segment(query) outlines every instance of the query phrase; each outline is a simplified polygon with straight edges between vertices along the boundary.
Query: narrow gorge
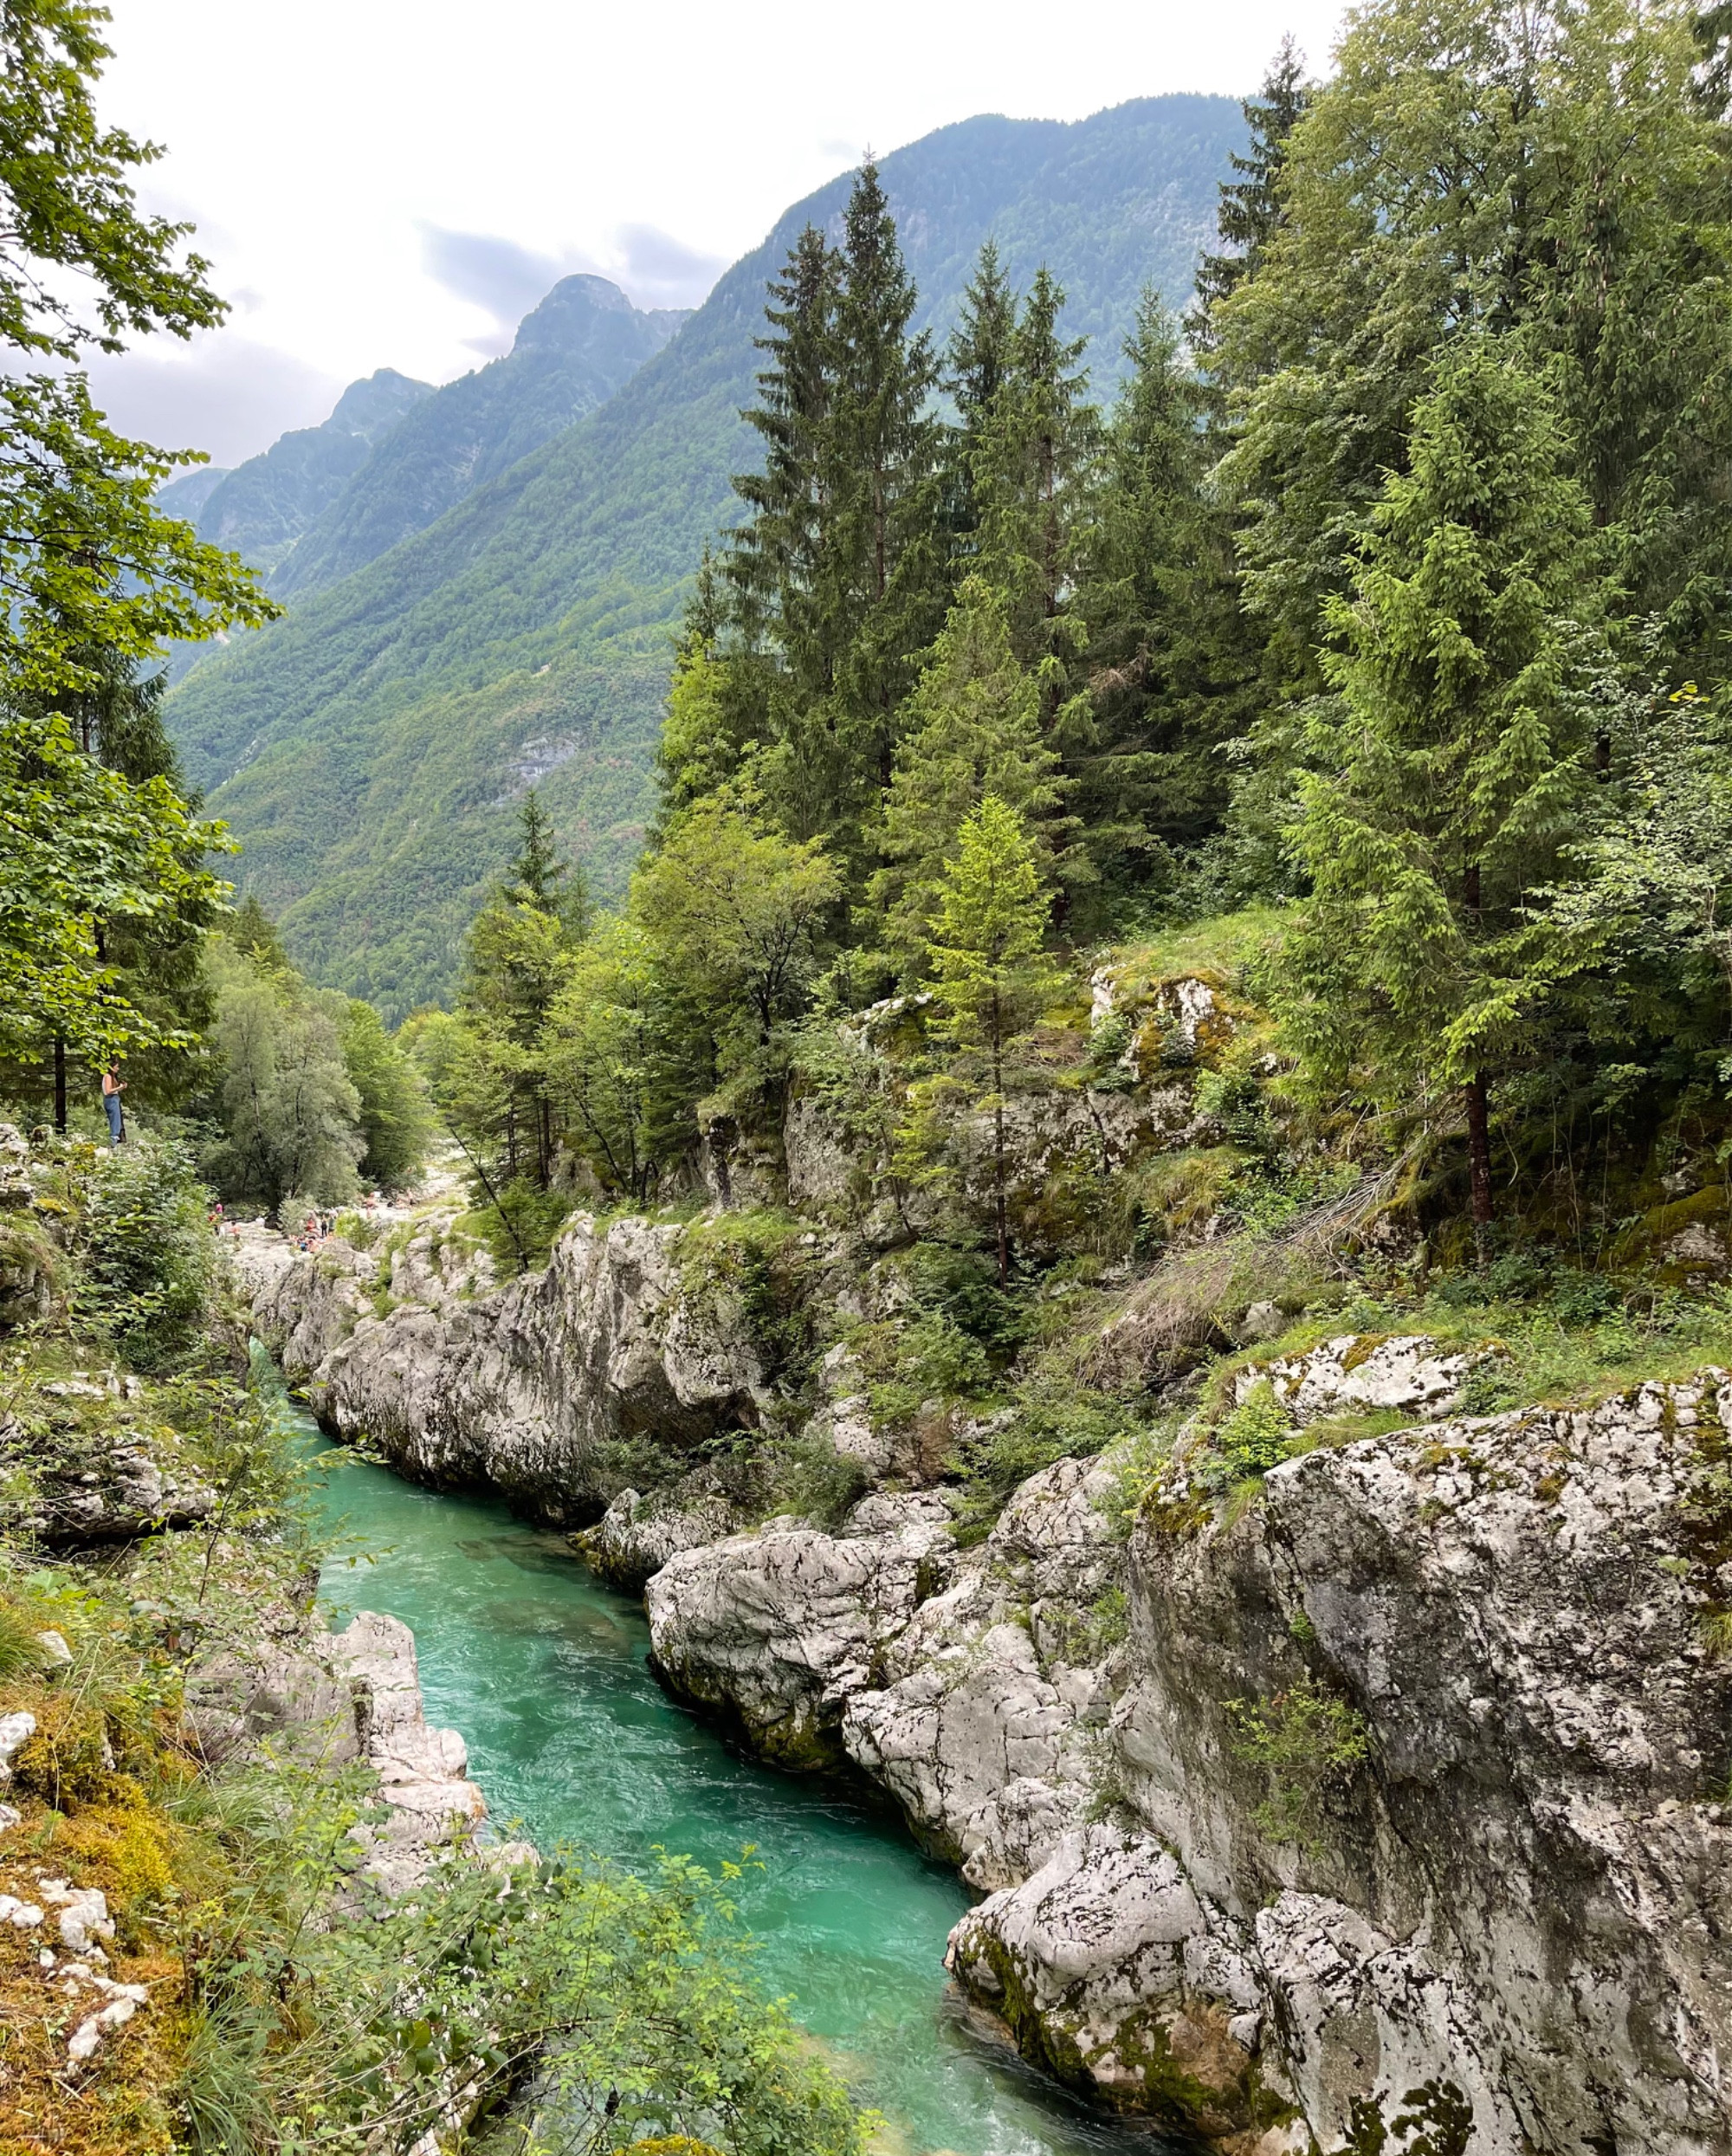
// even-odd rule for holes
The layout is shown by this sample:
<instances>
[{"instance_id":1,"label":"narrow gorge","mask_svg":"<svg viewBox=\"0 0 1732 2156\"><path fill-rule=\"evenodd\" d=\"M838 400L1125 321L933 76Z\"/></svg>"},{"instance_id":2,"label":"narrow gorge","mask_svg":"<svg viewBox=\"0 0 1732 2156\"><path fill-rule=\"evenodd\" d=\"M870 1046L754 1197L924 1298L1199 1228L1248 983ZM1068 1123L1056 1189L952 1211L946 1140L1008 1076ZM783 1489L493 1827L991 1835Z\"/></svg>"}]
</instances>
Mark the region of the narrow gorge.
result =
<instances>
[{"instance_id":1,"label":"narrow gorge","mask_svg":"<svg viewBox=\"0 0 1732 2156\"><path fill-rule=\"evenodd\" d=\"M257 1239L242 1245L259 1331L326 1427L430 1488L490 1492L572 1541L604 1580L643 1596L660 1679L759 1759L865 1777L979 1897L952 1929L946 1961L961 1989L1037 2066L1103 2107L1247 2154L1360 2146L1367 2123L1406 2107L1406 2132L1490 2156L1591 2148L1678 2155L1727 2147L1726 1781L1732 1676L1707 1628L1732 1551L1725 1468L1732 1382L1720 1369L1607 1389L1584 1405L1476 1405L1521 1384L1508 1343L1280 1305L1196 1245L1181 1267L1057 1286L1045 1351L1055 1384L1163 1368L1182 1318L1205 1347L1155 1389L1176 1405L1164 1440L1113 1433L1008 1479L966 1473L994 1419L898 1394L873 1360L923 1320L917 1194L892 1202L831 1104L811 1090L792 1103L782 1143L711 1163L710 1203L675 1217L577 1214L541 1269L502 1283L449 1206L302 1256ZM1078 1160L1127 1172L1205 1142L1237 1009L1219 975L1097 985L1095 1039L1119 1007L1119 1061L1049 1096L1018 1129L1014 1184L1025 1214L1057 1193ZM801 1357L787 1350L792 1312L816 1318Z\"/></svg>"}]
</instances>

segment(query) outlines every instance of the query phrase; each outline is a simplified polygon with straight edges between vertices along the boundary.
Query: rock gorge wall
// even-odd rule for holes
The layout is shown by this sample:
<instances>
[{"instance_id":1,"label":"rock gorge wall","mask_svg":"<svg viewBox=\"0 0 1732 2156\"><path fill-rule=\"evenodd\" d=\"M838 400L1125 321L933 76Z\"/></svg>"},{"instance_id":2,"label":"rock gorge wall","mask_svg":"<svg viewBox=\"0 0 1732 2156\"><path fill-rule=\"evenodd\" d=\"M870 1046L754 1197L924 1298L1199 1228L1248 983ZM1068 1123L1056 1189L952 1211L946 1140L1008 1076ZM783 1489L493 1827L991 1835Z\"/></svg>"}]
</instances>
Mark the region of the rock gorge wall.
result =
<instances>
[{"instance_id":1,"label":"rock gorge wall","mask_svg":"<svg viewBox=\"0 0 1732 2156\"><path fill-rule=\"evenodd\" d=\"M1729 1958L1732 1665L1717 1660L1711 1622L1732 1599L1732 1378L1644 1387L1592 1410L1460 1415L1464 1362L1419 1340L1337 1339L1263 1373L1301 1420L1349 1402L1399 1411L1407 1427L1279 1465L1237 1514L1173 1466L1127 1521L1111 1461L1064 1460L1025 1480L985 1535L958 1517L956 1492L874 1421L847 1350L830 1353L802 1436L849 1462L867 1489L835 1525L763 1518L704 1465L717 1441L787 1414L743 1301L694 1264L680 1225L578 1219L542 1272L503 1286L433 1218L383 1261L342 1247L255 1270L258 1324L323 1418L429 1482L488 1482L539 1516L576 1526L591 1563L644 1596L662 1676L768 1759L795 1769L851 1764L893 1795L917 1833L985 1896L952 1935L950 1965L1030 2056L1108 2104L1251 2153L1366 2147L1367 2105L1434 2151L1700 2156L1732 2150L1732 1958ZM843 1307L881 1312L890 1227L837 1227L813 1192L848 1177L841 1148L800 1143L813 1278ZM651 1454L662 1461L655 1487L621 1481Z\"/></svg>"},{"instance_id":2,"label":"rock gorge wall","mask_svg":"<svg viewBox=\"0 0 1732 2156\"><path fill-rule=\"evenodd\" d=\"M339 1241L283 1270L254 1259L255 1320L293 1382L305 1386L316 1412L339 1435L363 1434L404 1472L432 1484L494 1486L537 1517L568 1525L595 1519L611 1494L604 1461L609 1445L638 1436L686 1452L721 1429L751 1424L762 1398L761 1372L740 1312L728 1298L685 1293L678 1261L681 1229L631 1218L602 1227L581 1217L559 1240L546 1269L495 1288L486 1253L441 1240L447 1224L437 1218L392 1256L383 1280L376 1259Z\"/></svg>"}]
</instances>

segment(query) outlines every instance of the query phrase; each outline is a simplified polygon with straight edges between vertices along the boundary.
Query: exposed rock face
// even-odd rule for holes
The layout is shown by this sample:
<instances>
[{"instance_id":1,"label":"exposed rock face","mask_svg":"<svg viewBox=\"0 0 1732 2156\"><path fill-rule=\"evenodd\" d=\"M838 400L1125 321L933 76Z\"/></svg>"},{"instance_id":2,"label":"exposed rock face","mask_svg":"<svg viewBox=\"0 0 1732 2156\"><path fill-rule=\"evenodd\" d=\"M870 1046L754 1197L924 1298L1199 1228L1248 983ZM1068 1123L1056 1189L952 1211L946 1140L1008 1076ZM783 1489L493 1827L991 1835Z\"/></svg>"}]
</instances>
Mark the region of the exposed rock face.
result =
<instances>
[{"instance_id":1,"label":"exposed rock face","mask_svg":"<svg viewBox=\"0 0 1732 2156\"><path fill-rule=\"evenodd\" d=\"M740 1525L733 1507L719 1494L664 1504L629 1487L617 1495L601 1520L572 1538L575 1549L604 1579L625 1591L637 1593L678 1553L722 1540Z\"/></svg>"},{"instance_id":2,"label":"exposed rock face","mask_svg":"<svg viewBox=\"0 0 1732 2156\"><path fill-rule=\"evenodd\" d=\"M467 1750L459 1733L425 1722L413 1634L396 1618L362 1610L343 1631L330 1635L304 1622L243 1650L230 1648L193 1665L187 1681L187 1721L207 1758L291 1753L325 1770L362 1759L375 1773L385 1820L351 1830L365 1852L361 1874L392 1896L411 1891L442 1851L466 1849L488 1811L482 1792L467 1778Z\"/></svg>"},{"instance_id":3,"label":"exposed rock face","mask_svg":"<svg viewBox=\"0 0 1732 2156\"><path fill-rule=\"evenodd\" d=\"M378 1798L387 1810L384 1824L354 1829L368 1852L363 1870L392 1894L408 1892L423 1878L434 1849L466 1843L488 1812L482 1792L467 1778L467 1749L458 1732L429 1726L424 1719L413 1634L396 1618L362 1610L323 1647L323 1657L349 1679L356 1700L361 1752L378 1777Z\"/></svg>"},{"instance_id":4,"label":"exposed rock face","mask_svg":"<svg viewBox=\"0 0 1732 2156\"><path fill-rule=\"evenodd\" d=\"M1209 2100L1242 2111L1259 2091L1292 2105L1324 2147L1345 2140L1354 2096L1393 2099L1438 2075L1471 2103L1480 2149L1700 2151L1732 2146L1724 2057L1732 2026L1730 1829L1722 1811L1732 1675L1703 1646L1702 1613L1716 1606L1732 1530L1723 1468L1732 1395L1720 1382L1647 1388L1590 1413L1531 1412L1453 1423L1304 1455L1268 1475L1263 1505L1224 1528L1176 1486L1142 1520L1133 1549L1132 1680L1113 1712L1127 1833L1069 1844L1038 1877L973 1911L955 1936L957 1971L991 2004L1011 1998L1026 2041L1119 2101L1160 2092L1160 2061L1127 2073L1161 2030L1176 2057L1196 2001L1148 1942L1175 1922L1175 1863L1201 1913L1186 1942L1225 1942L1256 1980L1257 2023L1238 2021L1244 2065ZM1291 1700L1309 1682L1360 1716L1371 1751L1356 1773L1316 1774L1300 1829L1283 1838L1267 1810L1276 1771L1246 1757L1231 1701ZM1231 2034L1242 1984L1206 1991L1207 2016ZM1162 1913L1120 1933L1099 1913L1135 1905ZM1304 1760L1281 1771L1304 1792Z\"/></svg>"},{"instance_id":5,"label":"exposed rock face","mask_svg":"<svg viewBox=\"0 0 1732 2156\"><path fill-rule=\"evenodd\" d=\"M1266 1382L1301 1426L1328 1415L1382 1408L1430 1421L1448 1415L1460 1403L1463 1386L1472 1369L1486 1357L1486 1351L1447 1350L1423 1334L1379 1338L1347 1334L1327 1341L1304 1355L1276 1359L1241 1371L1235 1380L1235 1397L1241 1402L1259 1382Z\"/></svg>"},{"instance_id":6,"label":"exposed rock face","mask_svg":"<svg viewBox=\"0 0 1732 2156\"><path fill-rule=\"evenodd\" d=\"M950 1549L947 1509L940 1499L869 1499L850 1517L851 1532L833 1536L791 1520L676 1555L649 1583L646 1597L655 1655L667 1682L683 1696L726 1713L765 1757L790 1766L839 1763L841 1712L850 1695L869 1685L879 1651L905 1626L940 1573Z\"/></svg>"},{"instance_id":7,"label":"exposed rock face","mask_svg":"<svg viewBox=\"0 0 1732 2156\"><path fill-rule=\"evenodd\" d=\"M891 1791L927 1845L958 1861L972 1883L989 1887L1024 1878L1081 1817L1089 1797L1090 1754L1107 1718L1103 1663L1111 1641L1109 1591L1122 1570L1122 1552L1100 1506L1111 1479L1092 1462L1063 1461L1024 1484L980 1548L959 1556L940 1492L865 1498L833 1535L791 1520L675 1555L649 1582L646 1596L656 1662L675 1690L727 1716L762 1754L792 1767L853 1763Z\"/></svg>"},{"instance_id":8,"label":"exposed rock face","mask_svg":"<svg viewBox=\"0 0 1732 2156\"><path fill-rule=\"evenodd\" d=\"M877 1681L847 1701L842 1732L848 1756L890 1790L927 1844L956 1860L972 1885L996 1887L1024 1878L1082 1816L1090 1792L1090 1745L1107 1713L1101 1598L1115 1583L1123 1563L1100 1506L1111 1479L1092 1462L1063 1461L1023 1485L982 1547L955 1565L949 1586L922 1603L879 1654Z\"/></svg>"},{"instance_id":9,"label":"exposed rock face","mask_svg":"<svg viewBox=\"0 0 1732 2156\"><path fill-rule=\"evenodd\" d=\"M185 1441L153 1411L139 1379L110 1371L81 1369L13 1395L14 1413L0 1413L0 1466L20 1471L32 1486L20 1523L49 1545L64 1548L131 1540L167 1529L189 1527L214 1515L220 1502Z\"/></svg>"},{"instance_id":10,"label":"exposed rock face","mask_svg":"<svg viewBox=\"0 0 1732 2156\"><path fill-rule=\"evenodd\" d=\"M490 1269L439 1272L436 1308L416 1299L374 1314L372 1259L334 1243L295 1262L259 1299L257 1318L292 1382L305 1385L320 1415L341 1434L362 1433L404 1471L432 1483L490 1483L543 1518L576 1525L595 1518L611 1493L599 1455L636 1438L680 1450L757 1418L762 1379L741 1311L725 1291L685 1293L679 1266L680 1228L629 1219L604 1228L580 1214L557 1242L546 1270L491 1289Z\"/></svg>"},{"instance_id":11,"label":"exposed rock face","mask_svg":"<svg viewBox=\"0 0 1732 2156\"><path fill-rule=\"evenodd\" d=\"M1022 1884L999 1892L963 1919L953 1933L946 1965L1012 2026L1022 2049L1069 2081L1086 2081L1103 2095L1181 2130L1225 2135L1277 2123L1283 2104L1263 2101L1251 2065L1262 2023L1260 1983L1228 1923L1200 1900L1179 1861L1154 1841L1098 1825L1067 1835L1039 1872Z\"/></svg>"}]
</instances>

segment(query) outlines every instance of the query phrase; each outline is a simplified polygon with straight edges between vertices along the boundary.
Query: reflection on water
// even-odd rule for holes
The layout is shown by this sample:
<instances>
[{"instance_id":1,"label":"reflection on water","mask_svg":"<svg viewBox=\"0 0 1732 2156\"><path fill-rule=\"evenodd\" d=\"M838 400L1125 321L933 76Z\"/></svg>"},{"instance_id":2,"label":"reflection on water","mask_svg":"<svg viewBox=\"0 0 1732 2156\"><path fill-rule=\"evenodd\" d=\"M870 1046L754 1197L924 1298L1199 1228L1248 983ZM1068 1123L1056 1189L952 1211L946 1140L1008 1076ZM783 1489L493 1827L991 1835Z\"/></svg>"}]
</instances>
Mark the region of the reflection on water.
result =
<instances>
[{"instance_id":1,"label":"reflection on water","mask_svg":"<svg viewBox=\"0 0 1732 2156\"><path fill-rule=\"evenodd\" d=\"M669 1701L648 1673L648 1630L639 1608L597 1584L558 1538L514 1522L502 1506L469 1496L429 1493L321 1440L309 1420L284 1406L320 1460L326 1507L352 1555L327 1563L320 1591L335 1617L364 1606L399 1616L416 1631L429 1719L459 1728L499 1826L517 1823L544 1848L567 1842L630 1861L662 1844L714 1866L750 1844L762 1869L748 1873L739 1898L760 1945L762 1978L843 2071L857 2097L886 2114L885 2156L1095 2156L1127 2148L1160 2156L1158 2138L1127 2134L1091 2117L974 2030L940 1968L945 1938L967 1900L953 1873L923 1858L895 1822L845 1789L774 1774L730 1752L712 1732Z\"/></svg>"}]
</instances>

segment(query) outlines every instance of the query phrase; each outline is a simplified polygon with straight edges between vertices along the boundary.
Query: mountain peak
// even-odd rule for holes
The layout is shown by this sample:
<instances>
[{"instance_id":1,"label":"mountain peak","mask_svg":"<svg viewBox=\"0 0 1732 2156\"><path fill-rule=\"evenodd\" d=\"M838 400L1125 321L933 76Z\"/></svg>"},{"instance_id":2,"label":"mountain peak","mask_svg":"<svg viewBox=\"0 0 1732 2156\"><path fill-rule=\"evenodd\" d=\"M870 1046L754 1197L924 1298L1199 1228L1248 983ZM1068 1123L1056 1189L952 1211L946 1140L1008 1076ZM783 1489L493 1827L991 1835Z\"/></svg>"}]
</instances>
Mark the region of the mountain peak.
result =
<instances>
[{"instance_id":1,"label":"mountain peak","mask_svg":"<svg viewBox=\"0 0 1732 2156\"><path fill-rule=\"evenodd\" d=\"M371 444L395 426L406 412L432 392L432 385L407 377L391 368L379 368L372 375L351 384L343 392L325 426L335 431L358 436Z\"/></svg>"},{"instance_id":2,"label":"mountain peak","mask_svg":"<svg viewBox=\"0 0 1732 2156\"><path fill-rule=\"evenodd\" d=\"M514 353L527 350L568 349L588 344L596 331L598 315L630 318L638 312L624 292L611 282L598 275L580 273L563 278L520 323L513 347Z\"/></svg>"}]
</instances>

